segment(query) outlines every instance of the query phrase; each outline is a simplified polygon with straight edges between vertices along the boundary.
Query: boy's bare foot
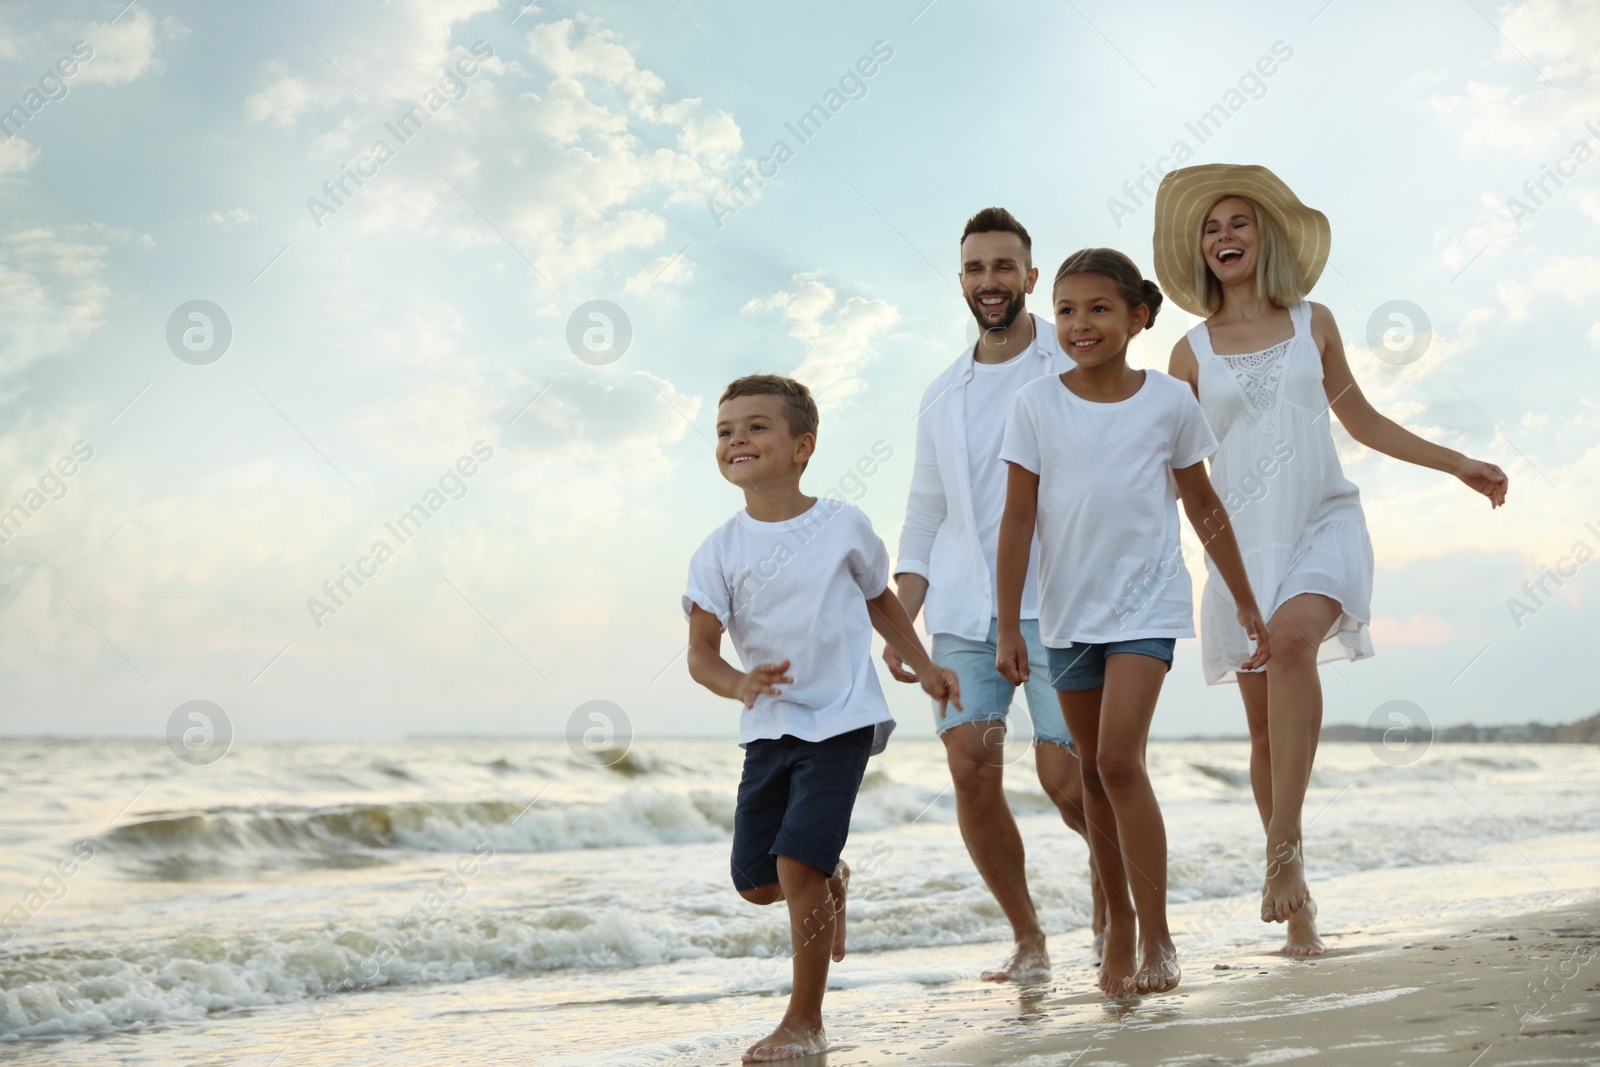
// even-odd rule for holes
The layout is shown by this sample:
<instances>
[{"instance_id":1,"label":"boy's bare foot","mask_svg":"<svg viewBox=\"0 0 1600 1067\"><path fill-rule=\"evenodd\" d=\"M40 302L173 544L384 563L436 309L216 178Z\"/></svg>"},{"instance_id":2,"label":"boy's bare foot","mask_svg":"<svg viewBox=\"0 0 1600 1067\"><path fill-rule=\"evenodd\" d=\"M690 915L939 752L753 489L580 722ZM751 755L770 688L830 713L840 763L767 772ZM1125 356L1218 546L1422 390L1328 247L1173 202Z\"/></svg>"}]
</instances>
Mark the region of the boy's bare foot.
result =
<instances>
[{"instance_id":1,"label":"boy's bare foot","mask_svg":"<svg viewBox=\"0 0 1600 1067\"><path fill-rule=\"evenodd\" d=\"M1109 922L1104 932L1105 939L1099 973L1098 984L1103 993L1110 998L1121 998L1129 995L1124 985L1134 976L1136 950L1135 923L1131 920L1124 924Z\"/></svg>"},{"instance_id":2,"label":"boy's bare foot","mask_svg":"<svg viewBox=\"0 0 1600 1067\"><path fill-rule=\"evenodd\" d=\"M746 1049L741 1060L746 1063L779 1061L802 1058L825 1051L828 1047L828 1042L823 1028L793 1027L781 1024L772 1034Z\"/></svg>"},{"instance_id":3,"label":"boy's bare foot","mask_svg":"<svg viewBox=\"0 0 1600 1067\"><path fill-rule=\"evenodd\" d=\"M1093 962L1097 965L1102 962L1104 954L1104 948L1106 940L1106 933L1104 927L1093 935L1092 944L1092 950Z\"/></svg>"},{"instance_id":4,"label":"boy's bare foot","mask_svg":"<svg viewBox=\"0 0 1600 1067\"><path fill-rule=\"evenodd\" d=\"M1287 939L1280 951L1286 956L1297 957L1306 957L1322 955L1327 949L1319 935L1315 923L1317 907L1314 901L1308 896L1304 907L1287 920Z\"/></svg>"},{"instance_id":5,"label":"boy's bare foot","mask_svg":"<svg viewBox=\"0 0 1600 1067\"><path fill-rule=\"evenodd\" d=\"M1144 950L1138 971L1124 981L1124 995L1142 995L1166 992L1176 988L1181 978L1177 951L1170 941L1148 947Z\"/></svg>"},{"instance_id":6,"label":"boy's bare foot","mask_svg":"<svg viewBox=\"0 0 1600 1067\"><path fill-rule=\"evenodd\" d=\"M1303 865L1299 842L1283 842L1275 846L1269 843L1267 854L1267 872L1262 891L1261 917L1263 922L1284 922L1304 907L1310 895L1303 876Z\"/></svg>"},{"instance_id":7,"label":"boy's bare foot","mask_svg":"<svg viewBox=\"0 0 1600 1067\"><path fill-rule=\"evenodd\" d=\"M1045 938L1041 935L1036 939L1018 941L1012 954L999 968L982 972L980 976L981 980L998 982L1011 981L1022 982L1050 977L1051 969Z\"/></svg>"},{"instance_id":8,"label":"boy's bare foot","mask_svg":"<svg viewBox=\"0 0 1600 1067\"><path fill-rule=\"evenodd\" d=\"M833 877L829 881L835 920L831 958L835 962L840 962L846 956L846 900L850 871L848 865L841 859Z\"/></svg>"}]
</instances>

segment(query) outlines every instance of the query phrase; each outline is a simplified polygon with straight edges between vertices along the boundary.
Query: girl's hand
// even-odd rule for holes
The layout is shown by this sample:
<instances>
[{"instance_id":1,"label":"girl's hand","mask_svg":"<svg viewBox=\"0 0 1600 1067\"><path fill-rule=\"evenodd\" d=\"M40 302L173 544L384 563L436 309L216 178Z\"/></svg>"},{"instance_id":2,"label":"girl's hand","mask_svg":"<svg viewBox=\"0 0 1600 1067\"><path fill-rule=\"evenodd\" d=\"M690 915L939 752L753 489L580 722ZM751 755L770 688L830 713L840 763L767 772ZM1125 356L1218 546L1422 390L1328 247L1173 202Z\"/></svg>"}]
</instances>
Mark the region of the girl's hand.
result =
<instances>
[{"instance_id":1,"label":"girl's hand","mask_svg":"<svg viewBox=\"0 0 1600 1067\"><path fill-rule=\"evenodd\" d=\"M996 669L1014 686L1024 685L1029 677L1028 654L1025 640L1019 632L1013 634L1001 633L997 644Z\"/></svg>"},{"instance_id":2,"label":"girl's hand","mask_svg":"<svg viewBox=\"0 0 1600 1067\"><path fill-rule=\"evenodd\" d=\"M1249 671L1257 670L1267 663L1271 654L1269 644L1268 628L1257 607L1253 604L1238 609L1236 617L1256 646L1255 651L1247 661L1240 668Z\"/></svg>"},{"instance_id":3,"label":"girl's hand","mask_svg":"<svg viewBox=\"0 0 1600 1067\"><path fill-rule=\"evenodd\" d=\"M776 687L778 683L789 684L795 680L786 674L792 661L786 660L779 664L760 664L744 675L738 690L737 697L747 709L752 707L759 695L780 695L782 691Z\"/></svg>"},{"instance_id":4,"label":"girl's hand","mask_svg":"<svg viewBox=\"0 0 1600 1067\"><path fill-rule=\"evenodd\" d=\"M1493 464L1465 457L1455 475L1467 486L1489 498L1492 508L1496 508L1504 504L1508 485L1508 477L1499 467Z\"/></svg>"},{"instance_id":5,"label":"girl's hand","mask_svg":"<svg viewBox=\"0 0 1600 1067\"><path fill-rule=\"evenodd\" d=\"M917 674L905 666L903 659L893 646L886 643L883 652L883 659L894 679L901 682L914 683L918 681Z\"/></svg>"},{"instance_id":6,"label":"girl's hand","mask_svg":"<svg viewBox=\"0 0 1600 1067\"><path fill-rule=\"evenodd\" d=\"M940 717L946 717L948 704L953 704L959 711L964 709L960 699L958 676L952 670L934 667L919 678L923 689L939 703Z\"/></svg>"}]
</instances>

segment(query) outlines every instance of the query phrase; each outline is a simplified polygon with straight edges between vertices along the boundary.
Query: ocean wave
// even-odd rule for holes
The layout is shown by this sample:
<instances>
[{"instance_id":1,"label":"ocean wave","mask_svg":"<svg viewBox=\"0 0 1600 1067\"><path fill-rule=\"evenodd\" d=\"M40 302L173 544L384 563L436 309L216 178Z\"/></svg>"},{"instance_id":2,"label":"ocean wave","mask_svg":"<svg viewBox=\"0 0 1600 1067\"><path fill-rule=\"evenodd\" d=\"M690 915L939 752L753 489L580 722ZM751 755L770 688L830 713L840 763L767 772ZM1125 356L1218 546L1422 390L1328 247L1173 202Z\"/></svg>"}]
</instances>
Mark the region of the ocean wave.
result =
<instances>
[{"instance_id":1,"label":"ocean wave","mask_svg":"<svg viewBox=\"0 0 1600 1067\"><path fill-rule=\"evenodd\" d=\"M602 804L574 804L504 801L431 801L336 805L299 809L277 806L216 808L198 812L156 813L105 832L97 840L120 867L142 877L181 880L231 872L280 868L357 867L386 862L395 851L467 852L484 842L499 851L536 852L725 840L731 833L734 797L701 789L673 796L656 789L634 789Z\"/></svg>"}]
</instances>

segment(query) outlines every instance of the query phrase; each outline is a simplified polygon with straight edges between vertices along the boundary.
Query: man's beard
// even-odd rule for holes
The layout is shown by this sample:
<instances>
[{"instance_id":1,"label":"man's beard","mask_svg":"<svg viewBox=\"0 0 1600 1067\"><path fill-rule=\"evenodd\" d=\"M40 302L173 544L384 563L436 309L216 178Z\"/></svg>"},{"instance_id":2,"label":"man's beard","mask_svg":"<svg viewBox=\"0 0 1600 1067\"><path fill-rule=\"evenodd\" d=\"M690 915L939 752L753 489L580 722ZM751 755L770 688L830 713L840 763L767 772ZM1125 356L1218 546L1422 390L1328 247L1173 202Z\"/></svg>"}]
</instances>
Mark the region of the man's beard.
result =
<instances>
[{"instance_id":1,"label":"man's beard","mask_svg":"<svg viewBox=\"0 0 1600 1067\"><path fill-rule=\"evenodd\" d=\"M1003 316L999 323L991 326L986 317L990 309L985 308L980 302L980 298L977 293L967 299L970 308L981 332L993 329L1004 330L1010 327L1024 308L1026 293L1017 293L1004 308Z\"/></svg>"}]
</instances>

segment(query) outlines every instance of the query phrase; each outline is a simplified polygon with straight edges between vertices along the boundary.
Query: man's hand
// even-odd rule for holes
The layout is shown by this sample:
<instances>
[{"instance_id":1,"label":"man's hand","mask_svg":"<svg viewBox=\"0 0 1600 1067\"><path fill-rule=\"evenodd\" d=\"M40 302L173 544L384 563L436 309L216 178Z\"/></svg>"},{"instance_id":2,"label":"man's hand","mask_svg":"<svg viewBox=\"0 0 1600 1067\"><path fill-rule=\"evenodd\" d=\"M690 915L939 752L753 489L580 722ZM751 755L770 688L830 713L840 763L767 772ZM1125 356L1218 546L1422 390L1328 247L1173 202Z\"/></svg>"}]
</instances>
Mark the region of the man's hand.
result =
<instances>
[{"instance_id":1,"label":"man's hand","mask_svg":"<svg viewBox=\"0 0 1600 1067\"><path fill-rule=\"evenodd\" d=\"M764 664L758 665L744 675L738 688L737 697L747 709L752 707L759 695L780 695L781 691L776 685L793 683L794 679L786 674L792 662L786 659L781 664Z\"/></svg>"},{"instance_id":2,"label":"man's hand","mask_svg":"<svg viewBox=\"0 0 1600 1067\"><path fill-rule=\"evenodd\" d=\"M903 659L892 645L885 644L882 658L888 667L892 677L899 682L914 683L918 681L917 674L905 666Z\"/></svg>"}]
</instances>

